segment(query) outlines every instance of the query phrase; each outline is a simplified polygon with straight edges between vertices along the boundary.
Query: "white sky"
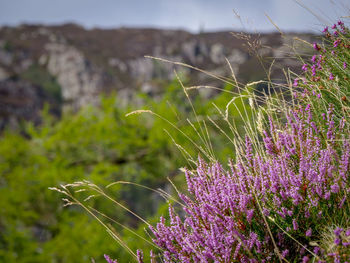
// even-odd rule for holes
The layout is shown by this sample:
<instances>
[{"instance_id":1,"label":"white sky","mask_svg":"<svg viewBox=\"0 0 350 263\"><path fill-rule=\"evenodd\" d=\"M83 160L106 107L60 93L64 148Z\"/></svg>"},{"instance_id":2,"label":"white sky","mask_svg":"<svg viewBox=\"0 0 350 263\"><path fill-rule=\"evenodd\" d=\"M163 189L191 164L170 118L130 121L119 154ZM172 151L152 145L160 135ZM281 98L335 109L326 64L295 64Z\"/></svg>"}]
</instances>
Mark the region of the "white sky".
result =
<instances>
[{"instance_id":1,"label":"white sky","mask_svg":"<svg viewBox=\"0 0 350 263\"><path fill-rule=\"evenodd\" d=\"M0 0L0 25L16 25L24 23L60 24L70 22L80 24L88 28L96 27L109 28L124 26L129 27L181 28L197 32L200 28L209 31L224 29L233 30L239 30L243 29L261 31L270 31L275 29L266 17L265 12L284 31L321 31L323 25L332 23L342 16L350 16L350 0L344 0L142 0L38 0ZM305 8L301 7L298 2L306 6L325 21L320 21ZM239 13L244 25L234 16L233 8ZM350 21L349 18L343 20Z\"/></svg>"}]
</instances>

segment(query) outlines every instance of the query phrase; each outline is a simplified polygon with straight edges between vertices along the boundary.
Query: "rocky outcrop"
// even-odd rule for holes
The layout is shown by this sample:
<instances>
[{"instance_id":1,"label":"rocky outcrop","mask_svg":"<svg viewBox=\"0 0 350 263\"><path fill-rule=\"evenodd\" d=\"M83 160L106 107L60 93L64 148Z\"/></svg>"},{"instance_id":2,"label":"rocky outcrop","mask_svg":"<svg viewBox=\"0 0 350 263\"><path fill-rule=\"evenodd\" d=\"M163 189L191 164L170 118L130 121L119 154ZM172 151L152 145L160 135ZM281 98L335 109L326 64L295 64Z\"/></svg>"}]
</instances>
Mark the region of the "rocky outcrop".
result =
<instances>
[{"instance_id":1,"label":"rocky outcrop","mask_svg":"<svg viewBox=\"0 0 350 263\"><path fill-rule=\"evenodd\" d=\"M84 56L79 50L73 47L58 43L50 43L45 46L46 53L40 59L41 63L45 65L50 74L56 77L58 82L61 87L61 92L64 102L75 109L78 109L84 105L91 104L97 104L99 100L99 93L101 92L103 84L103 76L102 72L94 67Z\"/></svg>"},{"instance_id":2,"label":"rocky outcrop","mask_svg":"<svg viewBox=\"0 0 350 263\"><path fill-rule=\"evenodd\" d=\"M125 28L106 30L97 29L87 30L77 25L70 24L59 26L24 25L17 27L6 27L0 28L0 80L4 81L14 77L18 79L31 74L30 69L38 65L57 81L60 87L63 105L76 110L87 104L97 104L101 93L116 91L123 100L139 103L134 95L137 91L141 91L151 96L158 96L165 87L164 82L174 79L174 69L181 71L181 75L191 75L191 83L218 85L224 85L209 76L186 67L182 67L143 57L149 55L177 62L186 63L213 73L231 77L231 68L240 82L247 82L267 77L263 67L269 68L272 58L276 56L275 66L271 71L271 78L278 80L284 78L281 68L290 67L295 70L299 68L299 64L293 57L292 52L293 48L302 49L303 53L308 52L305 46L296 46L294 41L295 36L310 41L314 41L315 36L308 34L286 34L282 37L279 33L243 35L238 33L236 38L228 32L224 32L193 34L178 30L132 29ZM30 87L23 81L16 84L8 84L18 90L20 85L24 85L22 89L28 89L28 95L31 101L35 101L33 92L39 92L37 88ZM14 111L14 116L28 106L19 107L19 112ZM13 96L5 92L9 96L9 100L13 100ZM43 87L40 92L45 92Z\"/></svg>"}]
</instances>

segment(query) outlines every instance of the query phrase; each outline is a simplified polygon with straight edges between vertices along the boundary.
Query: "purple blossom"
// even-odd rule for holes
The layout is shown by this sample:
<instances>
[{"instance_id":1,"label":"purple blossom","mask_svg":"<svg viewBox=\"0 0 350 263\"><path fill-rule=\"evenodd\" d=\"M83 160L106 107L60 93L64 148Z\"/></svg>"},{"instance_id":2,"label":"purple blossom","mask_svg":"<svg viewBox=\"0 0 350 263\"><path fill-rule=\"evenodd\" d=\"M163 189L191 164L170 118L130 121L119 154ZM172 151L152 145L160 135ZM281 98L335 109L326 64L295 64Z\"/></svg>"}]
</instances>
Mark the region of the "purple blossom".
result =
<instances>
[{"instance_id":1,"label":"purple blossom","mask_svg":"<svg viewBox=\"0 0 350 263\"><path fill-rule=\"evenodd\" d=\"M313 55L311 59L311 62L315 63L316 61L317 56L315 55Z\"/></svg>"},{"instance_id":2,"label":"purple blossom","mask_svg":"<svg viewBox=\"0 0 350 263\"><path fill-rule=\"evenodd\" d=\"M112 260L109 256L105 254L104 256L105 260L109 263L118 263L117 260Z\"/></svg>"},{"instance_id":3,"label":"purple blossom","mask_svg":"<svg viewBox=\"0 0 350 263\"><path fill-rule=\"evenodd\" d=\"M308 237L310 237L312 234L312 229L310 228L306 231L305 235Z\"/></svg>"},{"instance_id":4,"label":"purple blossom","mask_svg":"<svg viewBox=\"0 0 350 263\"><path fill-rule=\"evenodd\" d=\"M143 263L143 252L142 251L138 249L137 252L137 259L139 263Z\"/></svg>"},{"instance_id":5,"label":"purple blossom","mask_svg":"<svg viewBox=\"0 0 350 263\"><path fill-rule=\"evenodd\" d=\"M294 79L293 86L296 87L298 86L298 79Z\"/></svg>"},{"instance_id":6,"label":"purple blossom","mask_svg":"<svg viewBox=\"0 0 350 263\"><path fill-rule=\"evenodd\" d=\"M334 80L334 75L331 73L330 72L329 79L330 80Z\"/></svg>"},{"instance_id":7,"label":"purple blossom","mask_svg":"<svg viewBox=\"0 0 350 263\"><path fill-rule=\"evenodd\" d=\"M339 237L343 230L342 228L338 227L334 230L334 234Z\"/></svg>"},{"instance_id":8,"label":"purple blossom","mask_svg":"<svg viewBox=\"0 0 350 263\"><path fill-rule=\"evenodd\" d=\"M340 238L336 238L334 241L334 244L339 245L341 244L341 239Z\"/></svg>"},{"instance_id":9,"label":"purple blossom","mask_svg":"<svg viewBox=\"0 0 350 263\"><path fill-rule=\"evenodd\" d=\"M293 225L293 230L296 230L294 231L298 230L298 224L296 220L297 219L293 219L292 223Z\"/></svg>"},{"instance_id":10,"label":"purple blossom","mask_svg":"<svg viewBox=\"0 0 350 263\"><path fill-rule=\"evenodd\" d=\"M347 229L347 230L345 234L346 237L349 237L350 235L350 229Z\"/></svg>"},{"instance_id":11,"label":"purple blossom","mask_svg":"<svg viewBox=\"0 0 350 263\"><path fill-rule=\"evenodd\" d=\"M333 46L334 48L338 47L338 45L342 42L340 41L342 40L338 39L334 41ZM332 50L332 52L333 52L333 51Z\"/></svg>"},{"instance_id":12,"label":"purple blossom","mask_svg":"<svg viewBox=\"0 0 350 263\"><path fill-rule=\"evenodd\" d=\"M283 250L281 255L284 259L289 253L289 250L287 249L285 249L284 252Z\"/></svg>"},{"instance_id":13,"label":"purple blossom","mask_svg":"<svg viewBox=\"0 0 350 263\"><path fill-rule=\"evenodd\" d=\"M343 68L346 69L347 67L347 63L345 61L343 64Z\"/></svg>"},{"instance_id":14,"label":"purple blossom","mask_svg":"<svg viewBox=\"0 0 350 263\"><path fill-rule=\"evenodd\" d=\"M315 43L314 42L313 47L316 51L320 51L321 49L317 43Z\"/></svg>"},{"instance_id":15,"label":"purple blossom","mask_svg":"<svg viewBox=\"0 0 350 263\"><path fill-rule=\"evenodd\" d=\"M308 65L306 64L305 63L302 67L303 72L304 71L307 71L308 69Z\"/></svg>"},{"instance_id":16,"label":"purple blossom","mask_svg":"<svg viewBox=\"0 0 350 263\"><path fill-rule=\"evenodd\" d=\"M253 217L254 213L254 209L251 209L246 212L247 214L247 220L250 224Z\"/></svg>"},{"instance_id":17,"label":"purple blossom","mask_svg":"<svg viewBox=\"0 0 350 263\"><path fill-rule=\"evenodd\" d=\"M315 248L314 246L313 252L317 255L319 253L320 249L320 247L316 246Z\"/></svg>"},{"instance_id":18,"label":"purple blossom","mask_svg":"<svg viewBox=\"0 0 350 263\"><path fill-rule=\"evenodd\" d=\"M308 260L310 260L308 256L304 256L302 260L302 263L306 263L310 261Z\"/></svg>"},{"instance_id":19,"label":"purple blossom","mask_svg":"<svg viewBox=\"0 0 350 263\"><path fill-rule=\"evenodd\" d=\"M336 183L332 185L331 186L331 191L332 193L336 193L339 192L340 188L338 184Z\"/></svg>"}]
</instances>

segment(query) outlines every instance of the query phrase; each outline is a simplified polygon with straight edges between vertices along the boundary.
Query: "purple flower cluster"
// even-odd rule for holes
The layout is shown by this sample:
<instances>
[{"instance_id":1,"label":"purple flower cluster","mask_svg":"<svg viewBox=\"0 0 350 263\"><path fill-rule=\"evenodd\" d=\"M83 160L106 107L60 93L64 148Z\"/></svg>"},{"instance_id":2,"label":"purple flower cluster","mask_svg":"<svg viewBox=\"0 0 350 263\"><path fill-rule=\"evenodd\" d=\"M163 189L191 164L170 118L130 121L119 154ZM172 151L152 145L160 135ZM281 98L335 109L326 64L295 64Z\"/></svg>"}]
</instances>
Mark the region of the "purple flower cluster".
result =
<instances>
[{"instance_id":1,"label":"purple flower cluster","mask_svg":"<svg viewBox=\"0 0 350 263\"><path fill-rule=\"evenodd\" d=\"M349 31L344 25L343 21L338 21L338 23L332 26L333 34L330 32L328 27L324 28L323 32L328 43L325 46L318 43L314 43L313 48L320 54L316 55L313 55L311 59L311 64L303 64L302 69L304 73L307 77L307 81L303 81L303 83L298 82L298 79L295 79L293 85L295 87L303 87L302 83L303 84L310 84L308 85L316 84L320 85L321 81L327 79L325 80L335 81L337 76L344 73L341 70L347 69L347 59L344 55L344 50L350 51L350 46L347 40L348 40ZM322 94L314 94L319 98ZM338 56L338 54L343 54L342 56ZM335 63L339 63L339 65L335 65ZM307 94L307 91L302 92ZM330 57L337 57L331 59ZM338 61L340 57L342 59Z\"/></svg>"},{"instance_id":2,"label":"purple flower cluster","mask_svg":"<svg viewBox=\"0 0 350 263\"><path fill-rule=\"evenodd\" d=\"M155 237L153 241L162 249L164 262L273 262L284 256L287 260L300 260L306 263L310 255L309 251L315 248L307 250L291 240L285 233L289 232L307 247L309 242L317 235L316 224L322 222L322 214L334 213L344 205L345 192L349 190L350 143L348 138L344 139L343 146L340 152L334 148L336 136L331 109L326 117L328 121L326 128L320 128L313 122L310 107L289 113L285 127L279 131L271 119L270 131L264 133L265 155L253 153L251 141L246 137L246 154L235 163L230 163L231 168L227 172L220 163L210 165L199 158L196 172L186 171L186 178L189 195L179 194L185 205L183 209L185 215L182 220L175 212L173 206L169 207L170 223L162 217L156 228L151 228ZM298 251L301 253L287 253L290 251ZM328 141L324 144L324 136Z\"/></svg>"}]
</instances>

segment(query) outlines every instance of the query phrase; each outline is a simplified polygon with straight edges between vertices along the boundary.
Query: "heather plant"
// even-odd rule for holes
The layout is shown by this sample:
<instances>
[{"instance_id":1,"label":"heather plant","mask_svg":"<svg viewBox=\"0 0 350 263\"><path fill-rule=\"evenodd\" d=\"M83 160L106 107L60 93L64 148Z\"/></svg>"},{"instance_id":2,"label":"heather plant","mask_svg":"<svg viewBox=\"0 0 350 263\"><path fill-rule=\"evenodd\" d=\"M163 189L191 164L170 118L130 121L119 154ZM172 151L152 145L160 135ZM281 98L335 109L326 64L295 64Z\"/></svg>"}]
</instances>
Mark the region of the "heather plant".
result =
<instances>
[{"instance_id":1,"label":"heather plant","mask_svg":"<svg viewBox=\"0 0 350 263\"><path fill-rule=\"evenodd\" d=\"M327 130L318 129L313 121L310 107L300 108L297 112L289 112L287 124L281 129L271 120L270 132L264 131L265 157L253 151L250 139L247 137L245 146L246 152L236 163L229 162L230 169L226 170L220 163L209 164L199 159L196 171L185 170L189 195L179 194L183 204L183 216L177 215L173 207L169 207L170 223L162 217L156 228L150 227L155 237L153 241L161 248L164 262L263 262L286 261L291 262L300 261L307 262L313 258L321 262L334 256L345 262L349 256L348 234L339 239L344 228L349 234L350 223L347 216L350 208L346 198L349 187L349 172L350 150L349 138L341 133L336 134L330 121ZM341 230L336 231L333 241L336 246L335 252L326 254L327 250L319 245L320 233L331 223L338 226L343 226ZM342 151L338 154L335 148L339 136L343 141ZM321 141L324 135L330 139L328 145L323 147ZM330 110L327 118L332 119L333 114Z\"/></svg>"},{"instance_id":2,"label":"heather plant","mask_svg":"<svg viewBox=\"0 0 350 263\"><path fill-rule=\"evenodd\" d=\"M350 60L350 30L345 26L343 21L339 21L330 27L324 27L323 34L322 43L313 43L313 47L316 53L310 58L310 62L305 62L302 69L305 73L294 79L293 86L300 89L293 94L299 99L303 100L306 104L310 103L315 110L321 113L314 117L320 122L322 122L330 103L334 108L334 121L338 124L344 121L350 122L349 114L350 78L350 70L348 65Z\"/></svg>"},{"instance_id":3,"label":"heather plant","mask_svg":"<svg viewBox=\"0 0 350 263\"><path fill-rule=\"evenodd\" d=\"M184 170L187 184L187 193L178 190L178 200L161 190L153 190L167 199L169 203L168 215L163 215L155 225L134 214L148 228L153 244L152 250L144 255L142 250L130 249L112 228L101 221L112 236L122 246L139 262L237 262L348 262L350 253L349 240L350 229L348 193L350 189L349 181L350 145L347 107L348 82L347 59L348 31L341 22L337 24L341 30L333 36L325 35L333 43L315 44L315 49L324 55L312 58L312 65L307 64L303 65L304 74L296 78L293 85L293 97L291 101L284 100L283 94L275 94L262 98L263 93L258 96L246 86L244 91L240 90L238 83L233 79L240 92L227 102L225 110L216 107L223 122L208 116L209 121L228 138L235 153L226 165L215 157L215 150L211 147L209 135L205 133L207 127L196 115L197 127L192 122L191 127L199 134L203 147L189 136L184 135L201 155L193 166L193 157L175 141L182 153L190 159L190 166ZM76 198L74 193L91 190L110 199L101 188L87 181L64 185L56 190L68 196L67 203L80 205L90 213L94 211ZM250 108L246 105L236 111L246 123L244 128L245 138L230 118L229 109L237 105L239 101L250 101ZM149 113L164 121L168 121L160 115L148 110L142 110L132 113ZM106 255L105 260L110 263L117 261ZM345 51L333 52L340 45ZM227 125L227 130L222 129L223 124ZM182 133L175 125L171 127ZM183 89L188 98L187 88ZM113 201L118 207L122 205ZM132 213L127 207L123 208ZM343 40L337 42L338 37ZM94 214L97 220L101 220Z\"/></svg>"},{"instance_id":4,"label":"heather plant","mask_svg":"<svg viewBox=\"0 0 350 263\"><path fill-rule=\"evenodd\" d=\"M237 151L245 154L238 155L235 161L230 161L228 170L219 162L209 163L199 158L196 170L185 170L188 194L178 193L183 205L177 206L169 205L169 220L162 217L156 227L150 226L154 242L158 247L158 257L152 252L151 261L156 263L157 257L165 262L310 262L348 262L350 253L349 241L350 229L349 215L350 209L347 197L349 190L349 174L350 150L347 97L349 92L347 65L348 55L348 32L343 23L338 21L341 31L335 31L333 38L328 31L325 38L332 40L332 46L324 44L323 55L312 57L313 65L303 64L304 75L296 79L293 86L301 88L294 93L295 101L291 107L285 107L281 117L286 120L284 124L269 112L269 129L262 130L263 148L256 146L256 136L251 139L247 135L245 145ZM320 44L314 44L315 50L320 51ZM346 49L334 51L339 46ZM322 88L323 83L328 89Z\"/></svg>"}]
</instances>

